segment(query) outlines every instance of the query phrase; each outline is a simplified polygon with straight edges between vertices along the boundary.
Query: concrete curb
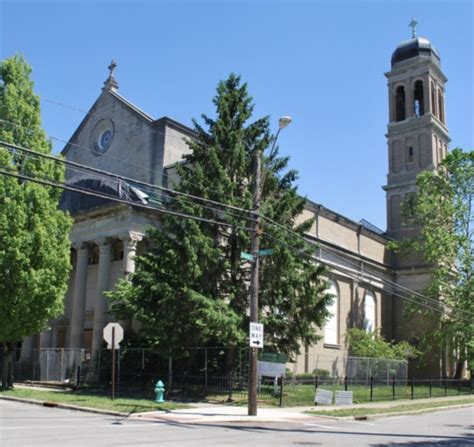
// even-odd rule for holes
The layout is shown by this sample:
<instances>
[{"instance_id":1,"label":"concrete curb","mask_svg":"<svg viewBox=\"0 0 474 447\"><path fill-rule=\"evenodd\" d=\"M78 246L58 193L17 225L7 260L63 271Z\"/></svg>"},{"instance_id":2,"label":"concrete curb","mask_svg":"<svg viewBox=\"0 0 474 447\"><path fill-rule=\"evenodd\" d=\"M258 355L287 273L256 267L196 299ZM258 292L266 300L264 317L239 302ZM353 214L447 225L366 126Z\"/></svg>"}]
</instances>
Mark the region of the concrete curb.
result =
<instances>
[{"instance_id":1,"label":"concrete curb","mask_svg":"<svg viewBox=\"0 0 474 447\"><path fill-rule=\"evenodd\" d=\"M469 403L465 404L460 404L447 406L443 406L427 408L416 410L411 410L395 412L385 413L375 413L366 415L354 416L333 416L329 415L308 413L314 416L344 421L345 420L353 420L360 421L388 417L406 415L423 413L440 411L444 410L455 409L474 406L474 403Z\"/></svg>"},{"instance_id":2,"label":"concrete curb","mask_svg":"<svg viewBox=\"0 0 474 447\"><path fill-rule=\"evenodd\" d=\"M439 411L473 406L473 403L452 405L389 413L380 413L356 416L335 416L322 414L314 414L304 411L295 414L295 418L286 416L279 420L273 416L256 416L255 418L244 415L230 415L215 419L210 419L197 413L193 423L206 423L215 422L238 423L253 423L278 422L282 420L289 422L304 422L305 418L316 417L334 420L347 421L361 421L389 417ZM104 410L68 404L44 401L40 400L5 396L0 396L0 400L4 400L15 401L53 408L57 408L98 414L126 418L130 417L148 420L167 420L173 413L172 411L168 412L163 411L164 419L158 416L152 417L151 412L137 413L126 413L108 410ZM179 418L179 412L174 415Z\"/></svg>"},{"instance_id":3,"label":"concrete curb","mask_svg":"<svg viewBox=\"0 0 474 447\"><path fill-rule=\"evenodd\" d=\"M127 417L131 414L128 413L118 412L108 410L94 409L96 408L78 406L70 404L66 404L39 400L22 398L7 396L0 396L0 400L7 400L38 405L53 408L58 408L86 412L114 416L123 417Z\"/></svg>"}]
</instances>

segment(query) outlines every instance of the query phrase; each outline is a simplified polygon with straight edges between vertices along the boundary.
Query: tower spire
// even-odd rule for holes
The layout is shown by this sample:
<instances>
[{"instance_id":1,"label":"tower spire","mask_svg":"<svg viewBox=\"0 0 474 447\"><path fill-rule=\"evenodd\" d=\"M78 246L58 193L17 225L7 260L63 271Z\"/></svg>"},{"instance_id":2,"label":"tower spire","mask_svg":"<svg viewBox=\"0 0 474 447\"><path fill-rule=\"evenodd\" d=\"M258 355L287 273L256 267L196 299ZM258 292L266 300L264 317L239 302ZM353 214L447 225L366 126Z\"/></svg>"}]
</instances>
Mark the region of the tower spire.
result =
<instances>
[{"instance_id":1,"label":"tower spire","mask_svg":"<svg viewBox=\"0 0 474 447\"><path fill-rule=\"evenodd\" d=\"M104 83L104 89L111 90L115 91L118 90L118 83L115 78L114 75L115 69L117 68L117 64L115 60L113 59L108 67L109 71L109 75L108 77Z\"/></svg>"}]
</instances>

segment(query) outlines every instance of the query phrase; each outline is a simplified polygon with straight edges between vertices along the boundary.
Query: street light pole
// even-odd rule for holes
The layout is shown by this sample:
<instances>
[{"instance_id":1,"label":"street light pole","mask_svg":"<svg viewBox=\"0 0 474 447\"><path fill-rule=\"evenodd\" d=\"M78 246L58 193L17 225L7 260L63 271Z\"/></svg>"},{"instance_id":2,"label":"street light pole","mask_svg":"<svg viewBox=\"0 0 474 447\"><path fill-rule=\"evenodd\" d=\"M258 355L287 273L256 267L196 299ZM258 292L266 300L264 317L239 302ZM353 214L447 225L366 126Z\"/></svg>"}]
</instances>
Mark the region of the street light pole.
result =
<instances>
[{"instance_id":1,"label":"street light pole","mask_svg":"<svg viewBox=\"0 0 474 447\"><path fill-rule=\"evenodd\" d=\"M250 291L250 323L258 323L259 311L258 299L259 289L259 260L260 238L260 204L262 188L262 175L261 170L262 154L260 150L256 149L254 155L255 159L254 164L253 201L252 240L251 248L252 260ZM249 357L248 410L248 415L253 416L257 415L257 348L250 346ZM285 116L280 118L279 123L279 128L276 135L270 152L270 156L273 154L280 131L288 125L291 121L291 117Z\"/></svg>"}]
</instances>

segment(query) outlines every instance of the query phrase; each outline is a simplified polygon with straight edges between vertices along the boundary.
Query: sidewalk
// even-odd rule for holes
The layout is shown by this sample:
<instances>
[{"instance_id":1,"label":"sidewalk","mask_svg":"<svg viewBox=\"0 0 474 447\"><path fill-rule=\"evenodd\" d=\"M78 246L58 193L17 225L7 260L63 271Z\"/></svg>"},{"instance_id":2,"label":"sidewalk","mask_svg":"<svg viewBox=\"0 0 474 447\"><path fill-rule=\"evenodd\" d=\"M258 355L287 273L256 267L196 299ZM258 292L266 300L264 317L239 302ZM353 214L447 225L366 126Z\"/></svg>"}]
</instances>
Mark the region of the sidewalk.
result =
<instances>
[{"instance_id":1,"label":"sidewalk","mask_svg":"<svg viewBox=\"0 0 474 447\"><path fill-rule=\"evenodd\" d=\"M315 406L280 408L258 408L257 416L247 416L247 406L240 407L228 405L204 404L193 404L196 408L188 409L173 410L169 412L150 412L134 414L129 417L132 419L150 420L161 421L171 421L179 423L204 423L227 422L306 422L325 419L329 418L334 419L354 419L351 417L338 418L330 416L305 414L306 411L315 410L324 412L341 409L370 408L388 408L403 405L409 405L413 403L429 403L465 400L472 399L473 395L459 396L410 400L402 400L386 402L378 402L360 404L356 404L349 406ZM392 416L398 414L405 414L405 412L380 415L383 416ZM450 408L451 407L443 407L438 410ZM466 405L474 405L474 404L466 402ZM370 417L376 417L375 414Z\"/></svg>"}]
</instances>

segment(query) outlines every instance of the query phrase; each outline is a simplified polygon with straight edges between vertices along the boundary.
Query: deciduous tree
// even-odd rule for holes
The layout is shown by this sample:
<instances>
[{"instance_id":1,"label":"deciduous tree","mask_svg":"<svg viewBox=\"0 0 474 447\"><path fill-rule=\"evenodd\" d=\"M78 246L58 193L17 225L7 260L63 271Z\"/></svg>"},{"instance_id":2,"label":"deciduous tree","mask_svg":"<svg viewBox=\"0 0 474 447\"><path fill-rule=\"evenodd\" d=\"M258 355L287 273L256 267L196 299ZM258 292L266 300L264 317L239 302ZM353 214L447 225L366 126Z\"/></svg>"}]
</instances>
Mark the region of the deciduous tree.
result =
<instances>
[{"instance_id":1,"label":"deciduous tree","mask_svg":"<svg viewBox=\"0 0 474 447\"><path fill-rule=\"evenodd\" d=\"M432 265L431 283L424 293L441 304L442 314L416 304L407 306L410 315L424 315L431 323L421 340L422 350L428 352L436 351L449 360L454 360L456 365L454 376L458 379L462 374L464 363L468 361L470 368L474 370L474 245L473 241L474 227L473 199L474 189L474 151L465 152L458 148L450 152L442 162L438 171L424 171L417 178L417 193L406 205L406 211L420 229L418 238L398 245L399 249L415 249L422 252L427 262Z\"/></svg>"},{"instance_id":2,"label":"deciduous tree","mask_svg":"<svg viewBox=\"0 0 474 447\"><path fill-rule=\"evenodd\" d=\"M59 190L0 174L0 341L3 345L4 356L2 378L3 389L13 386L13 352L15 345L25 337L38 333L47 328L47 321L61 314L70 266L70 248L68 237L71 221L67 215L58 209ZM28 147L45 154L51 152L51 145L41 127L39 97L33 93L33 83L30 78L31 69L22 56L15 56L0 62L0 141ZM0 145L0 169L4 172L43 177L58 181L63 180L63 171L60 164L38 158L27 157L19 153L13 153Z\"/></svg>"}]
</instances>

